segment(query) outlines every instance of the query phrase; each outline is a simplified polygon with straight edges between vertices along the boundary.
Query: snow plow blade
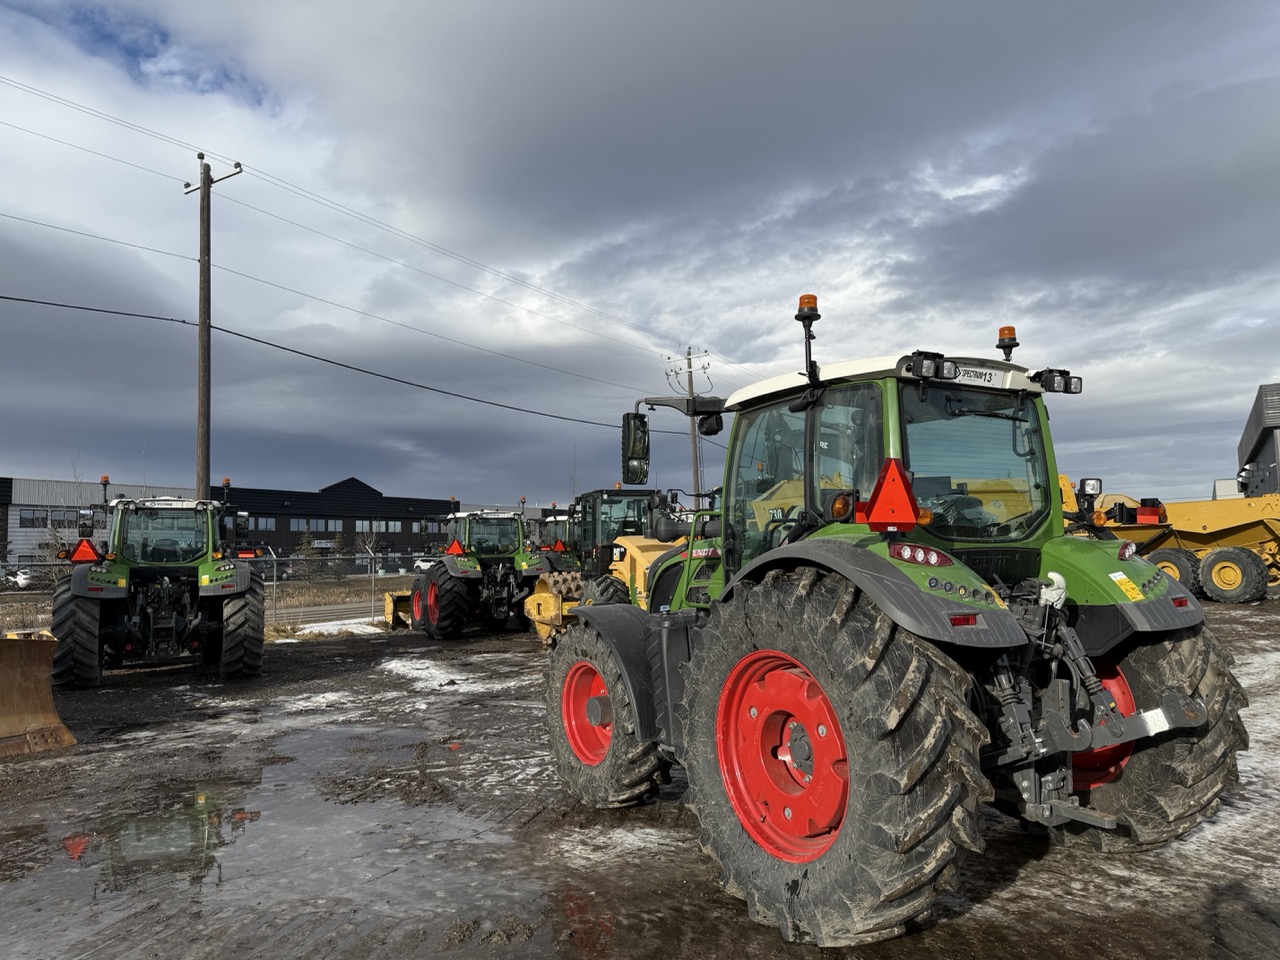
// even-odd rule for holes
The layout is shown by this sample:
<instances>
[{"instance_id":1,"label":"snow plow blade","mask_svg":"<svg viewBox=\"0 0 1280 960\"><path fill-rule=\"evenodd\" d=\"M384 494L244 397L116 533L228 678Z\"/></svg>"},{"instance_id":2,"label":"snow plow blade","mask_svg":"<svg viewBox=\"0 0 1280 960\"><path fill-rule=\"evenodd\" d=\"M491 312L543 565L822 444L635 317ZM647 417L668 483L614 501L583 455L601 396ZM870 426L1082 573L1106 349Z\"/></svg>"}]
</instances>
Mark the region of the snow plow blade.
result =
<instances>
[{"instance_id":1,"label":"snow plow blade","mask_svg":"<svg viewBox=\"0 0 1280 960\"><path fill-rule=\"evenodd\" d=\"M48 630L27 630L0 634L0 757L9 757L75 745L76 740L61 720L53 703L51 675L56 639Z\"/></svg>"}]
</instances>

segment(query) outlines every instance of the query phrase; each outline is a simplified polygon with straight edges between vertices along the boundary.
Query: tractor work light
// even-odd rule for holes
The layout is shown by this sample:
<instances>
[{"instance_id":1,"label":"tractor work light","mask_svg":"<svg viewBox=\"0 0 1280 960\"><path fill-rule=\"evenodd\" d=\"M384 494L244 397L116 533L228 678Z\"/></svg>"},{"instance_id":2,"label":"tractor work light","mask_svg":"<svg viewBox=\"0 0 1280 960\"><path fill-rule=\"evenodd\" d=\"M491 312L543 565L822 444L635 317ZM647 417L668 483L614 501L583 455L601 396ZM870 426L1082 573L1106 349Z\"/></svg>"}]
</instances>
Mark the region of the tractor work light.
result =
<instances>
[{"instance_id":1,"label":"tractor work light","mask_svg":"<svg viewBox=\"0 0 1280 960\"><path fill-rule=\"evenodd\" d=\"M1117 559L1121 561L1125 561L1133 558L1137 553L1137 545L1132 541L1124 540L1120 543L1117 555Z\"/></svg>"},{"instance_id":2,"label":"tractor work light","mask_svg":"<svg viewBox=\"0 0 1280 960\"><path fill-rule=\"evenodd\" d=\"M1102 492L1102 480L1099 478L1085 478L1080 480L1079 485L1079 494L1083 496L1087 496L1098 497Z\"/></svg>"},{"instance_id":3,"label":"tractor work light","mask_svg":"<svg viewBox=\"0 0 1280 960\"><path fill-rule=\"evenodd\" d=\"M954 361L946 359L942 354L924 351L914 351L905 367L906 372L920 379L954 380L959 377L959 365Z\"/></svg>"},{"instance_id":4,"label":"tractor work light","mask_svg":"<svg viewBox=\"0 0 1280 960\"><path fill-rule=\"evenodd\" d=\"M1047 368L1031 375L1030 379L1040 384L1043 390L1047 392L1078 394L1082 392L1082 378L1070 375L1069 371L1059 369Z\"/></svg>"}]
</instances>

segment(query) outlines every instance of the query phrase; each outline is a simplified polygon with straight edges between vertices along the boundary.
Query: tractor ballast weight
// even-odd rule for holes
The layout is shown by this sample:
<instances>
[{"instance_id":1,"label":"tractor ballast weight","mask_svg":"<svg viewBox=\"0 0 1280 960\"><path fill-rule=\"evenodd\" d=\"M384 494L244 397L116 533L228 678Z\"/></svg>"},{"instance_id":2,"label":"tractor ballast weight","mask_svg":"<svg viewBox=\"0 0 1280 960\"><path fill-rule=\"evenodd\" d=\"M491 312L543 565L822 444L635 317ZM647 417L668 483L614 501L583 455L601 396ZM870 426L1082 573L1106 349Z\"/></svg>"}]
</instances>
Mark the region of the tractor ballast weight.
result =
<instances>
[{"instance_id":1,"label":"tractor ballast weight","mask_svg":"<svg viewBox=\"0 0 1280 960\"><path fill-rule=\"evenodd\" d=\"M74 745L76 740L58 715L52 696L51 671L57 640L49 631L32 629L7 632L0 635L0 716L0 758L27 754Z\"/></svg>"},{"instance_id":2,"label":"tractor ballast weight","mask_svg":"<svg viewBox=\"0 0 1280 960\"><path fill-rule=\"evenodd\" d=\"M1044 395L1080 393L1081 379L1054 367L1033 372L1010 361L1017 339L1012 327L999 331L1003 361L926 351L818 366L809 353L817 299L805 296L796 315L805 333L805 370L738 390L723 406L734 415L720 509L694 515L686 546L661 561L647 610L617 604L583 609L551 650L545 672L548 734L556 770L580 801L609 808L651 798L672 762L684 765L703 848L719 861L724 887L786 939L836 947L886 939L918 926L943 891L954 888L963 856L983 850L981 806L986 802L1066 843L1124 852L1163 844L1212 816L1237 774L1235 754L1248 746L1240 712L1248 703L1192 594L1121 540L1068 536ZM648 429L638 411L623 418L623 476L648 479Z\"/></svg>"},{"instance_id":3,"label":"tractor ballast weight","mask_svg":"<svg viewBox=\"0 0 1280 960\"><path fill-rule=\"evenodd\" d=\"M225 544L246 534L244 519L225 501L231 482L223 480L224 501L167 497L106 500L107 478L103 477L104 505L109 516L107 541L94 545L91 525L82 528L80 542L60 555L73 563L70 573L54 585L51 628L58 641L52 668L55 686L97 687L104 669L187 658L228 678L253 677L261 672L265 643L264 582L249 560ZM235 520L235 531L223 530L223 520Z\"/></svg>"}]
</instances>

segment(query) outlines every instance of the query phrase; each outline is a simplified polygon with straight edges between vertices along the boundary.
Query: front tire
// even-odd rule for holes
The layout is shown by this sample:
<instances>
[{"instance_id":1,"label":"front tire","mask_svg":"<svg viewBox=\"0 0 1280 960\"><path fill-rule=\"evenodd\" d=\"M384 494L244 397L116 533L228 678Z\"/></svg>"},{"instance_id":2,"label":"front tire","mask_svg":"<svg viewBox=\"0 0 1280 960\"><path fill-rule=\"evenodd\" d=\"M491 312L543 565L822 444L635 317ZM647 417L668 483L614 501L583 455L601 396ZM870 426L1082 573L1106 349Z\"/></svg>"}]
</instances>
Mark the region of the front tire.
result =
<instances>
[{"instance_id":1,"label":"front tire","mask_svg":"<svg viewBox=\"0 0 1280 960\"><path fill-rule=\"evenodd\" d=\"M93 688L101 685L103 658L100 636L100 601L72 595L72 577L63 577L54 586L51 622L51 631L57 639L52 669L52 684L56 687L76 687Z\"/></svg>"},{"instance_id":2,"label":"front tire","mask_svg":"<svg viewBox=\"0 0 1280 960\"><path fill-rule=\"evenodd\" d=\"M626 585L620 580L615 577L606 575L594 579L586 583L582 588L580 596L580 603L598 605L607 604L630 603L630 593Z\"/></svg>"},{"instance_id":3,"label":"front tire","mask_svg":"<svg viewBox=\"0 0 1280 960\"><path fill-rule=\"evenodd\" d=\"M655 793L666 769L655 743L636 741L632 708L615 654L594 629L579 622L569 626L549 653L544 675L547 731L556 770L571 792L584 803L601 809L635 805Z\"/></svg>"},{"instance_id":4,"label":"front tire","mask_svg":"<svg viewBox=\"0 0 1280 960\"><path fill-rule=\"evenodd\" d=\"M1238 713L1249 701L1230 669L1231 655L1203 628L1177 633L1164 642L1133 647L1112 663L1099 662L1098 671L1102 679L1119 674L1120 680L1107 683L1122 708L1126 699L1137 712L1156 706L1163 691L1175 687L1202 699L1207 709L1207 723L1196 729L1177 729L1118 747L1103 748L1114 753L1095 763L1089 753L1077 756L1075 781L1084 804L1119 818L1116 830L1101 830L1076 821L1050 830L1056 842L1086 843L1106 852L1131 852L1158 846L1185 833L1217 812L1223 790L1238 780L1236 753L1248 747L1248 736Z\"/></svg>"},{"instance_id":5,"label":"front tire","mask_svg":"<svg viewBox=\"0 0 1280 960\"><path fill-rule=\"evenodd\" d=\"M809 567L792 573L772 571L758 584L742 583L725 602L714 607L687 669L683 757L689 782L688 802L700 819L702 846L721 863L724 889L745 899L752 919L778 928L785 939L833 947L872 942L904 933L908 923L925 915L940 892L955 888L958 864L966 851L980 852L979 805L993 796L977 757L988 733L968 706L969 675L935 647L899 627L850 581Z\"/></svg>"},{"instance_id":6,"label":"front tire","mask_svg":"<svg viewBox=\"0 0 1280 960\"><path fill-rule=\"evenodd\" d=\"M223 678L229 679L258 676L261 672L265 647L265 613L264 588L261 576L255 571L250 573L249 586L243 594L223 600L223 626L220 662L220 673Z\"/></svg>"}]
</instances>

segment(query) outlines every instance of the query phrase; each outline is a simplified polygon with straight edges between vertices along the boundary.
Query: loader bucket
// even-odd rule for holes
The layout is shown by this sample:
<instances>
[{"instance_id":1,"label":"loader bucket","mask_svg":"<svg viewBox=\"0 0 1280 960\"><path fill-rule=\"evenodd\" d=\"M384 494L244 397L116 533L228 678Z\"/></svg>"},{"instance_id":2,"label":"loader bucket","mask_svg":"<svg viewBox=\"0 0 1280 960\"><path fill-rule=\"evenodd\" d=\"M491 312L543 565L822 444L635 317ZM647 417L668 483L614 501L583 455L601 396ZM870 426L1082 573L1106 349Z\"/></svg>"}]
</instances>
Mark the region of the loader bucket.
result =
<instances>
[{"instance_id":1,"label":"loader bucket","mask_svg":"<svg viewBox=\"0 0 1280 960\"><path fill-rule=\"evenodd\" d=\"M74 745L77 741L61 720L53 703L51 675L56 638L46 630L28 630L0 634L0 758L14 756Z\"/></svg>"}]
</instances>

